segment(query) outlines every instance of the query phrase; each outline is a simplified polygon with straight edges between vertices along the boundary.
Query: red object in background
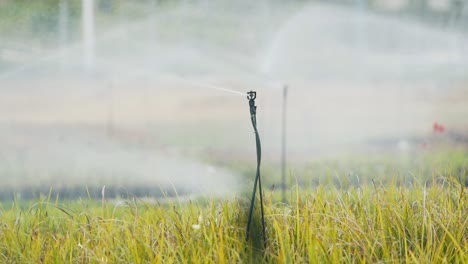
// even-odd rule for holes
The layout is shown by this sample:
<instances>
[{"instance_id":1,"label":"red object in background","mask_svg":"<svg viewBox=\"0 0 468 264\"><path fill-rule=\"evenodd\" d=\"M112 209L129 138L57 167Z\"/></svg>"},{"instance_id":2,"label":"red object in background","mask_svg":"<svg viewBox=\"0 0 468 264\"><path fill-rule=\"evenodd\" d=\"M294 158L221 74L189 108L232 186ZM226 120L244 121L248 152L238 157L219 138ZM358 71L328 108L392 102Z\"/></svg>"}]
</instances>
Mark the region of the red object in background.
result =
<instances>
[{"instance_id":1,"label":"red object in background","mask_svg":"<svg viewBox=\"0 0 468 264\"><path fill-rule=\"evenodd\" d=\"M433 131L436 133L443 133L445 130L445 126L441 124L437 123L439 122L434 122L433 127Z\"/></svg>"}]
</instances>

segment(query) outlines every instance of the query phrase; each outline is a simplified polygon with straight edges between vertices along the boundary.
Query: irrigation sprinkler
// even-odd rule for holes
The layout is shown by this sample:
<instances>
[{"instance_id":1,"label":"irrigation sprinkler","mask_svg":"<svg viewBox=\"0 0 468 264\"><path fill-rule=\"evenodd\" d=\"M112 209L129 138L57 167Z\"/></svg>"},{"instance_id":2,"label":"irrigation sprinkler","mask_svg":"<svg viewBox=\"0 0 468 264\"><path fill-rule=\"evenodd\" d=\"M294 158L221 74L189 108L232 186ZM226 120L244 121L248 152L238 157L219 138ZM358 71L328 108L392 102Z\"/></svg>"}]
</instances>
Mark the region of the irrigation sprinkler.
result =
<instances>
[{"instance_id":1,"label":"irrigation sprinkler","mask_svg":"<svg viewBox=\"0 0 468 264\"><path fill-rule=\"evenodd\" d=\"M261 144L259 134L257 129L256 114L256 109L255 100L257 95L255 91L251 91L247 93L247 99L249 100L249 104L252 124L255 134L256 141L257 163L256 177L255 178L252 196L249 212L248 221L246 229L246 240L249 240L249 235L252 222L253 212L255 202L257 186L258 185L260 200L261 214L262 230L264 245L266 245L266 230L264 217L263 196L260 173L261 157Z\"/></svg>"}]
</instances>

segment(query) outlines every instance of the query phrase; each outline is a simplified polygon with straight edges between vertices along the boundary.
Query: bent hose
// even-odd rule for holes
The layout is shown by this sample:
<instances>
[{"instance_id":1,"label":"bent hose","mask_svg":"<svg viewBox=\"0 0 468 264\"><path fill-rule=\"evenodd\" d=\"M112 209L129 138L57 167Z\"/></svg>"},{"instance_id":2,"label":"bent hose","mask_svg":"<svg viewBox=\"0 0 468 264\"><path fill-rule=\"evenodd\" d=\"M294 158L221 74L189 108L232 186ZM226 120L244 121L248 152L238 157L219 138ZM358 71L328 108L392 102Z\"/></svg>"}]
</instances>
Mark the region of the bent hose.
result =
<instances>
[{"instance_id":1,"label":"bent hose","mask_svg":"<svg viewBox=\"0 0 468 264\"><path fill-rule=\"evenodd\" d=\"M256 192L257 186L257 182L258 184L260 199L261 213L262 231L264 244L266 245L266 230L264 216L263 195L261 181L260 173L261 157L261 144L259 135L257 127L256 116L256 108L255 103L256 93L251 91L248 95L250 110L252 126L253 126L256 140L257 163L257 167L253 190L248 220L246 231L246 240L249 240L249 233L252 221Z\"/></svg>"}]
</instances>

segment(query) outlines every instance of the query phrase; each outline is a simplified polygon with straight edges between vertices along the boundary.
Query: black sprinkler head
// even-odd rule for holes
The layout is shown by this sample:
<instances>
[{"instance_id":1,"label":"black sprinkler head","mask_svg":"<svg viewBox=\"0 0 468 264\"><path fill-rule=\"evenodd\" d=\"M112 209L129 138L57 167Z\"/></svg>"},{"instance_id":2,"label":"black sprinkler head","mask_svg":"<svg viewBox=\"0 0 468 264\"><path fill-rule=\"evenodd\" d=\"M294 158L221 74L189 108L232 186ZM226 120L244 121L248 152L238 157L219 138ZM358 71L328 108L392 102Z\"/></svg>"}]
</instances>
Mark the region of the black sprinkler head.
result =
<instances>
[{"instance_id":1,"label":"black sprinkler head","mask_svg":"<svg viewBox=\"0 0 468 264\"><path fill-rule=\"evenodd\" d=\"M251 92L247 92L247 99L250 100L255 100L256 98L256 92L254 91L249 91Z\"/></svg>"}]
</instances>

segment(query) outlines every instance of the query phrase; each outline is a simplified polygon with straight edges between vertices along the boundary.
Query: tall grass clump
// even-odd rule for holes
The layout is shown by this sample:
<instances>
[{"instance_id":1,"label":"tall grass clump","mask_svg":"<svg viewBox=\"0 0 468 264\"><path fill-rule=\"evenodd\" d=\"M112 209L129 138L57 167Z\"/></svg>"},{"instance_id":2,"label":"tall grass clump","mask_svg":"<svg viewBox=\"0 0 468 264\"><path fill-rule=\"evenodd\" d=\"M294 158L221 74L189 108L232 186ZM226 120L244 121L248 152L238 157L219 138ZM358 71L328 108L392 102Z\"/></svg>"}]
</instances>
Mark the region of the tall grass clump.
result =
<instances>
[{"instance_id":1,"label":"tall grass clump","mask_svg":"<svg viewBox=\"0 0 468 264\"><path fill-rule=\"evenodd\" d=\"M273 191L266 194L266 214L268 243L265 248L254 247L245 241L245 218L243 214L245 201L241 199L158 203L148 203L136 200L122 200L118 202L85 200L71 201L64 204L46 198L27 205L16 203L0 209L0 262L5 263L201 263L260 263L334 263L347 262L372 263L379 262L402 263L468 263L468 212L466 188L454 180L447 179L441 183L413 187L371 185L345 189L324 186L309 191L294 187L290 192L288 203L277 203Z\"/></svg>"}]
</instances>

